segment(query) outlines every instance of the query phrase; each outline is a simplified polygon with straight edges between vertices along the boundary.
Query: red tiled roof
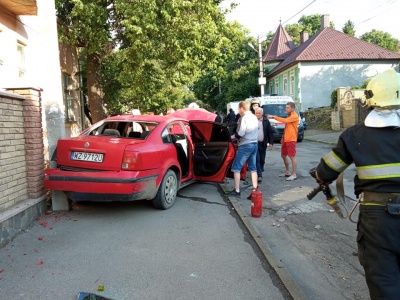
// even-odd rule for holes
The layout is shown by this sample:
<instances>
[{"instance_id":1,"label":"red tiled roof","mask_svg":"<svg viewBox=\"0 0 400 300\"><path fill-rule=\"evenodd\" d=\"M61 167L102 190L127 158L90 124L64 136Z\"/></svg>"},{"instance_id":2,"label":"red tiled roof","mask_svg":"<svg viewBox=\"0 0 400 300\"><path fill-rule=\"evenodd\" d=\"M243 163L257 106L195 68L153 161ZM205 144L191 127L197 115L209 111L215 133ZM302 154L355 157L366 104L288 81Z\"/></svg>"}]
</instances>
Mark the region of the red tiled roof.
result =
<instances>
[{"instance_id":1,"label":"red tiled roof","mask_svg":"<svg viewBox=\"0 0 400 300\"><path fill-rule=\"evenodd\" d=\"M278 27L272 40L268 46L265 54L262 59L265 61L270 61L283 60L290 55L290 51L296 48L296 47L288 33L284 29L281 24Z\"/></svg>"},{"instance_id":2,"label":"red tiled roof","mask_svg":"<svg viewBox=\"0 0 400 300\"><path fill-rule=\"evenodd\" d=\"M271 71L269 75L274 75L281 70L294 64L299 62L310 61L318 61L371 60L387 60L400 59L400 54L391 51L371 43L364 41L328 27L327 27L290 52L286 59L284 60L273 69ZM272 60L277 60L277 56L276 58Z\"/></svg>"}]
</instances>

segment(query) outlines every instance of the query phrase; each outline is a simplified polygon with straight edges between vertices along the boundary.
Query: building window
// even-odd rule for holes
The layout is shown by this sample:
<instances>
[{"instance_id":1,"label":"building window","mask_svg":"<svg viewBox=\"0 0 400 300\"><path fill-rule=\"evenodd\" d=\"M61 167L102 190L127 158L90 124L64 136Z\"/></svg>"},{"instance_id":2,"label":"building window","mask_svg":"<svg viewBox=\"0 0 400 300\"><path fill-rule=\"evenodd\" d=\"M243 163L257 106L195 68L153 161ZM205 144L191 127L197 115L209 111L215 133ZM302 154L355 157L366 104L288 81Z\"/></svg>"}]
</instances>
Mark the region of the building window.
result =
<instances>
[{"instance_id":1,"label":"building window","mask_svg":"<svg viewBox=\"0 0 400 300\"><path fill-rule=\"evenodd\" d=\"M26 72L25 65L25 46L27 45L18 40L17 47L18 72L18 76L19 78L23 78L24 77Z\"/></svg>"},{"instance_id":2,"label":"building window","mask_svg":"<svg viewBox=\"0 0 400 300\"><path fill-rule=\"evenodd\" d=\"M295 92L294 89L294 77L292 74L290 77L290 91L293 96Z\"/></svg>"},{"instance_id":3,"label":"building window","mask_svg":"<svg viewBox=\"0 0 400 300\"><path fill-rule=\"evenodd\" d=\"M279 83L277 78L275 81L275 94L279 94Z\"/></svg>"},{"instance_id":4,"label":"building window","mask_svg":"<svg viewBox=\"0 0 400 300\"><path fill-rule=\"evenodd\" d=\"M65 111L65 120L68 122L74 121L72 110L72 104L70 90L72 84L72 80L70 75L66 73L62 73L63 94L64 107Z\"/></svg>"},{"instance_id":5,"label":"building window","mask_svg":"<svg viewBox=\"0 0 400 300\"><path fill-rule=\"evenodd\" d=\"M269 93L272 94L273 92L273 84L272 80L269 84Z\"/></svg>"},{"instance_id":6,"label":"building window","mask_svg":"<svg viewBox=\"0 0 400 300\"><path fill-rule=\"evenodd\" d=\"M287 91L288 87L288 83L287 78L284 78L283 83L283 91L284 95L288 95L288 89Z\"/></svg>"}]
</instances>

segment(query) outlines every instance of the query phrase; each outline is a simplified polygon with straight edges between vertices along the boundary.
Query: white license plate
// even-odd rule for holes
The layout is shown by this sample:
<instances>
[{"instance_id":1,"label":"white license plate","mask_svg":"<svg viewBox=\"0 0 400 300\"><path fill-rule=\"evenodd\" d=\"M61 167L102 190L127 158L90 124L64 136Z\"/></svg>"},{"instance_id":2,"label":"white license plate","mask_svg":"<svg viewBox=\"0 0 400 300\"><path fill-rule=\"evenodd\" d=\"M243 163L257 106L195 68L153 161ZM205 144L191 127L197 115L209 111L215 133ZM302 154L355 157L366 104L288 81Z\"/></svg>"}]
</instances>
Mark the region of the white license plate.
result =
<instances>
[{"instance_id":1,"label":"white license plate","mask_svg":"<svg viewBox=\"0 0 400 300\"><path fill-rule=\"evenodd\" d=\"M99 162L99 163L103 162L103 154L95 153L81 152L77 152L73 151L72 153L71 151L71 160L76 160L94 162Z\"/></svg>"}]
</instances>

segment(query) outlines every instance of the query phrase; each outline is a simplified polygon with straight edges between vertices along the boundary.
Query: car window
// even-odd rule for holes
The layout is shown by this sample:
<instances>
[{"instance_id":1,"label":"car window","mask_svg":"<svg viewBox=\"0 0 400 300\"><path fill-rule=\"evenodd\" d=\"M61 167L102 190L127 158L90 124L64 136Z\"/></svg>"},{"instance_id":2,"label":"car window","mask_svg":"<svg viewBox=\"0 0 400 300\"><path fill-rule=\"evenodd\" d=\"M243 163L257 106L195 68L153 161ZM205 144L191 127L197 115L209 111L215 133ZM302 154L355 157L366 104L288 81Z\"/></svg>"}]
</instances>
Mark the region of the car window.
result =
<instances>
[{"instance_id":1,"label":"car window","mask_svg":"<svg viewBox=\"0 0 400 300\"><path fill-rule=\"evenodd\" d=\"M175 136L175 141L180 142L186 141L186 136L183 129L180 124L181 123L171 123L163 130L162 134L162 138L163 142L167 143L171 143L172 141L171 137L172 135Z\"/></svg>"},{"instance_id":2,"label":"car window","mask_svg":"<svg viewBox=\"0 0 400 300\"><path fill-rule=\"evenodd\" d=\"M264 104L262 108L263 108L265 114L275 115L281 117L287 117L286 110L286 104Z\"/></svg>"},{"instance_id":3,"label":"car window","mask_svg":"<svg viewBox=\"0 0 400 300\"><path fill-rule=\"evenodd\" d=\"M144 139L157 127L158 123L153 122L141 121L131 121L127 120L119 121L107 121L107 120L97 126L84 131L83 134L86 135L104 136L111 135L116 137L131 138L137 138Z\"/></svg>"}]
</instances>

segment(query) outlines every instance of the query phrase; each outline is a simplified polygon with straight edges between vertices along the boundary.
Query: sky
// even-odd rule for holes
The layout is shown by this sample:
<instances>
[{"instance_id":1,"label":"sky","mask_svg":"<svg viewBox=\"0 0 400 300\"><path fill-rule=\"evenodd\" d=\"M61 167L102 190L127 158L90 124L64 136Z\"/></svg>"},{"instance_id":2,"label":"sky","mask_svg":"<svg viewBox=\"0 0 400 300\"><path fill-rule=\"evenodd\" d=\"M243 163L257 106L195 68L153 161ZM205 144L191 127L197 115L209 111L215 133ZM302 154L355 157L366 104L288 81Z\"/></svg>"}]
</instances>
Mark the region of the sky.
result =
<instances>
[{"instance_id":1,"label":"sky","mask_svg":"<svg viewBox=\"0 0 400 300\"><path fill-rule=\"evenodd\" d=\"M246 28L250 30L250 35L256 38L259 37L263 39L270 31L275 32L281 20L283 26L291 24L297 23L301 16L314 14L329 15L330 22L333 22L336 30L341 31L347 21L351 20L355 26L356 37L359 37L365 33L374 29L389 33L394 38L400 40L400 28L399 24L400 0L280 0L276 1L266 0L225 0L222 4L223 7L229 6L230 2L239 3L233 12L227 15L227 20L232 21L236 20Z\"/></svg>"}]
</instances>

